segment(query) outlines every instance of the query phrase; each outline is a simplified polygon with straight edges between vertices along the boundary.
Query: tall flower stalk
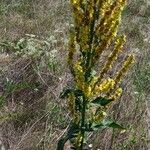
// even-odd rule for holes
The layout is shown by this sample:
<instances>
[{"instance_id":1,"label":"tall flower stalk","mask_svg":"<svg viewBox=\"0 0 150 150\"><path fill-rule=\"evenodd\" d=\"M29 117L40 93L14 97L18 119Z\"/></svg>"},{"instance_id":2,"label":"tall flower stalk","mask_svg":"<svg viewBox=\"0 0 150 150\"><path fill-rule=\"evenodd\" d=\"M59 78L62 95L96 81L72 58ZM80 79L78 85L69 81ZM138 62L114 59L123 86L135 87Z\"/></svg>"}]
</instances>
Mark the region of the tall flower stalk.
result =
<instances>
[{"instance_id":1,"label":"tall flower stalk","mask_svg":"<svg viewBox=\"0 0 150 150\"><path fill-rule=\"evenodd\" d=\"M74 78L74 88L67 89L61 93L61 98L67 98L68 109L70 113L71 119L70 127L65 137L62 138L58 143L57 150L63 150L65 143L69 140L72 146L71 148L75 150L84 150L84 142L86 142L85 136L87 132L91 132L100 128L110 127L117 128L124 128L112 120L107 119L107 111L116 99L120 97L122 93L122 88L119 86L122 80L128 69L134 61L134 55L127 55L125 59L121 62L122 64L121 68L116 73L115 71L113 76L109 77L108 72L113 69L112 66L117 60L120 54L123 53L123 47L126 41L125 35L118 35L118 30L121 20L121 14L123 10L127 0L70 0L70 2L72 9L74 21L74 25L70 32L70 37L68 47L68 65L72 74ZM102 67L99 71L95 72L96 65L98 69L98 63L103 53L107 53L108 54L106 62L103 62Z\"/></svg>"}]
</instances>

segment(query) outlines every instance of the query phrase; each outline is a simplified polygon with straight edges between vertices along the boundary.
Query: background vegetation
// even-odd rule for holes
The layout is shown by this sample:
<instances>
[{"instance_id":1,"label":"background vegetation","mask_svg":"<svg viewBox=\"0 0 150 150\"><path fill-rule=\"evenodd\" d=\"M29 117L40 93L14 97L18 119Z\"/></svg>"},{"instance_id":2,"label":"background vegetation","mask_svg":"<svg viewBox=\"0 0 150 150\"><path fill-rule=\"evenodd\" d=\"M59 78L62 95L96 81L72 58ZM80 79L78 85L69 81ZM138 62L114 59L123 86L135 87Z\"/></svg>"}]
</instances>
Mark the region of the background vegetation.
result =
<instances>
[{"instance_id":1,"label":"background vegetation","mask_svg":"<svg viewBox=\"0 0 150 150\"><path fill-rule=\"evenodd\" d=\"M68 30L72 22L70 9L68 0L1 0L0 3L0 146L8 150L55 150L57 142L67 129L69 118L65 101L59 99L59 95L63 88L71 84L71 76L66 65L66 54ZM119 123L127 127L127 132L121 133L117 130L102 130L97 133L89 134L89 139L87 149L92 149L88 146L93 144L93 150L138 150L148 150L150 147L149 142L150 130L149 132L150 122L150 105L149 101L150 85L150 35L150 14L149 12L150 4L148 0L129 0L128 5L123 13L123 20L120 28L120 32L124 32L127 36L126 51L131 51L135 54L137 62L126 78L126 80L122 85L124 92L121 99L115 103L110 113ZM69 145L69 142L65 149L67 150Z\"/></svg>"}]
</instances>

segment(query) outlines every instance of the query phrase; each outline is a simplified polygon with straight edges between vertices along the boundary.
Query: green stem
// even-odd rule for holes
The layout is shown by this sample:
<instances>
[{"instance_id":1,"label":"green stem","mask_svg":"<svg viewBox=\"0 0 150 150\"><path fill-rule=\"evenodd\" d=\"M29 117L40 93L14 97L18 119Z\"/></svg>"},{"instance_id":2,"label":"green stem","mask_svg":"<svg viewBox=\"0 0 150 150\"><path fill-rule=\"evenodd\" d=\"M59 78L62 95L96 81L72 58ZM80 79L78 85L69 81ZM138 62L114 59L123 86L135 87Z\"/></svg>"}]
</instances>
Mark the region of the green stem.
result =
<instances>
[{"instance_id":1,"label":"green stem","mask_svg":"<svg viewBox=\"0 0 150 150\"><path fill-rule=\"evenodd\" d=\"M83 97L83 101L82 114L81 113L82 117L81 128L81 134L82 140L81 141L80 150L83 150L83 144L85 136L85 123L86 109L86 104L87 102L85 97Z\"/></svg>"},{"instance_id":2,"label":"green stem","mask_svg":"<svg viewBox=\"0 0 150 150\"><path fill-rule=\"evenodd\" d=\"M86 58L86 67L87 69L85 73L85 80L87 81L91 74L91 69L93 65L93 59L92 61L93 57L93 40L95 35L95 31L93 30L95 30L96 16L96 1L94 1L94 5L93 10L94 8L93 18L90 24L89 40L89 41L88 45L89 43L89 50L87 51Z\"/></svg>"},{"instance_id":3,"label":"green stem","mask_svg":"<svg viewBox=\"0 0 150 150\"><path fill-rule=\"evenodd\" d=\"M92 48L94 36L94 31L96 19L96 1L94 1L94 6L93 10L94 8L93 20L92 20L90 25L89 40L89 52L87 54L87 65L85 65L89 68L91 66L92 60ZM89 70L90 72L90 69Z\"/></svg>"}]
</instances>

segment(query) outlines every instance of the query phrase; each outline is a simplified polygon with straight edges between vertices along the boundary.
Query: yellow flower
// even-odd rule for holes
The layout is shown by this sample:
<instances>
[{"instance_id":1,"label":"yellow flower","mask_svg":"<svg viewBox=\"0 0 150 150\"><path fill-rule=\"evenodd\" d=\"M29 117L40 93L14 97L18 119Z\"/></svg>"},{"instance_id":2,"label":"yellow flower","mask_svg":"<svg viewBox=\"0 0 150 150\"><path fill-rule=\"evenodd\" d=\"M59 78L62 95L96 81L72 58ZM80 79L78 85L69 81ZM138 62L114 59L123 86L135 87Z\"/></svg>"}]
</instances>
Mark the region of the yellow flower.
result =
<instances>
[{"instance_id":1,"label":"yellow flower","mask_svg":"<svg viewBox=\"0 0 150 150\"><path fill-rule=\"evenodd\" d=\"M72 32L70 35L70 39L68 45L68 52L69 50L68 57L68 63L69 65L73 63L73 57L76 50L75 45L76 47L76 38L74 34Z\"/></svg>"},{"instance_id":2,"label":"yellow flower","mask_svg":"<svg viewBox=\"0 0 150 150\"><path fill-rule=\"evenodd\" d=\"M74 65L75 77L77 88L83 91L85 87L85 80L84 75L84 71L81 65L81 61L79 59Z\"/></svg>"},{"instance_id":3,"label":"yellow flower","mask_svg":"<svg viewBox=\"0 0 150 150\"><path fill-rule=\"evenodd\" d=\"M75 97L73 93L71 93L70 95L69 93L68 104L68 109L70 110L70 114L73 116L75 113Z\"/></svg>"},{"instance_id":4,"label":"yellow flower","mask_svg":"<svg viewBox=\"0 0 150 150\"><path fill-rule=\"evenodd\" d=\"M76 111L75 104L76 106L75 102L76 98L74 94L75 93L70 93L68 99L67 103L70 114L73 119L73 122L76 123L79 121L79 115Z\"/></svg>"},{"instance_id":5,"label":"yellow flower","mask_svg":"<svg viewBox=\"0 0 150 150\"><path fill-rule=\"evenodd\" d=\"M70 0L71 4L74 6L78 6L79 8L80 5L80 1L82 0Z\"/></svg>"},{"instance_id":6,"label":"yellow flower","mask_svg":"<svg viewBox=\"0 0 150 150\"><path fill-rule=\"evenodd\" d=\"M83 26L85 27L80 27L79 36L79 41L80 47L82 51L86 51L89 47L89 42L88 44L89 36L89 26Z\"/></svg>"},{"instance_id":7,"label":"yellow flower","mask_svg":"<svg viewBox=\"0 0 150 150\"><path fill-rule=\"evenodd\" d=\"M79 132L77 136L76 138L75 136L74 143L75 147L76 145L76 148L80 149L81 142L83 138L81 132Z\"/></svg>"},{"instance_id":8,"label":"yellow flower","mask_svg":"<svg viewBox=\"0 0 150 150\"><path fill-rule=\"evenodd\" d=\"M95 58L99 58L99 57L106 48L110 45L112 41L117 35L118 26L119 26L121 19L121 13L125 5L125 0L121 0L115 1L112 3L112 1L107 0L102 2L100 12L101 19L99 23L97 24L95 33L101 42L100 41L100 46L98 43L97 46L95 49Z\"/></svg>"},{"instance_id":9,"label":"yellow flower","mask_svg":"<svg viewBox=\"0 0 150 150\"><path fill-rule=\"evenodd\" d=\"M95 55L96 53L95 59L98 59L104 50L106 50L110 45L113 39L116 37L119 24L119 21L116 21L114 25L113 25L111 29L110 27L109 33L105 36L103 36L103 39L101 39L102 41L100 45L99 44L95 50ZM105 35L105 33L101 34L101 35Z\"/></svg>"},{"instance_id":10,"label":"yellow flower","mask_svg":"<svg viewBox=\"0 0 150 150\"><path fill-rule=\"evenodd\" d=\"M118 88L114 93L114 94L109 97L108 99L112 99L115 100L119 98L121 96L122 92L122 88Z\"/></svg>"},{"instance_id":11,"label":"yellow flower","mask_svg":"<svg viewBox=\"0 0 150 150\"><path fill-rule=\"evenodd\" d=\"M87 84L85 84L84 89L85 96L88 98L91 98L92 96L92 88Z\"/></svg>"},{"instance_id":12,"label":"yellow flower","mask_svg":"<svg viewBox=\"0 0 150 150\"><path fill-rule=\"evenodd\" d=\"M108 27L108 30L112 24L113 25L117 20L120 20L120 16L123 9L125 5L126 4L121 2L123 1L114 1L112 4L112 1L107 2L109 1L107 0L103 2L102 5L101 9L103 10L103 14L100 10L100 14L101 18L102 18L100 22L97 26L97 28L96 32L101 30L103 27L103 29Z\"/></svg>"},{"instance_id":13,"label":"yellow flower","mask_svg":"<svg viewBox=\"0 0 150 150\"><path fill-rule=\"evenodd\" d=\"M98 80L98 77L96 76L94 76L91 81L90 84L91 88L93 89L95 85Z\"/></svg>"},{"instance_id":14,"label":"yellow flower","mask_svg":"<svg viewBox=\"0 0 150 150\"><path fill-rule=\"evenodd\" d=\"M73 5L74 4L77 4L77 0L72 0Z\"/></svg>"},{"instance_id":15,"label":"yellow flower","mask_svg":"<svg viewBox=\"0 0 150 150\"><path fill-rule=\"evenodd\" d=\"M93 121L96 123L98 123L102 121L107 115L108 114L104 111L100 111L93 117Z\"/></svg>"},{"instance_id":16,"label":"yellow flower","mask_svg":"<svg viewBox=\"0 0 150 150\"><path fill-rule=\"evenodd\" d=\"M116 86L115 84L116 87L118 83L119 84L121 81L123 77L129 68L134 62L134 56L132 55L128 55L125 60L121 68L116 74L115 78L114 78Z\"/></svg>"},{"instance_id":17,"label":"yellow flower","mask_svg":"<svg viewBox=\"0 0 150 150\"><path fill-rule=\"evenodd\" d=\"M123 46L125 42L125 36L121 36L123 37L118 37L115 43L115 47L111 54L108 56L108 59L106 63L102 69L101 74L100 72L100 77L101 79L106 72L107 74L107 72L111 67L113 63L117 58L119 54L122 50Z\"/></svg>"},{"instance_id":18,"label":"yellow flower","mask_svg":"<svg viewBox=\"0 0 150 150\"><path fill-rule=\"evenodd\" d=\"M113 79L109 78L107 79L105 79L100 85L96 85L95 88L95 94L99 94L106 93L110 90L114 88L115 82Z\"/></svg>"},{"instance_id":19,"label":"yellow flower","mask_svg":"<svg viewBox=\"0 0 150 150\"><path fill-rule=\"evenodd\" d=\"M111 0L105 0L102 2L101 3L100 11L99 11L101 16L104 16L105 12L108 11L109 8L112 2Z\"/></svg>"}]
</instances>

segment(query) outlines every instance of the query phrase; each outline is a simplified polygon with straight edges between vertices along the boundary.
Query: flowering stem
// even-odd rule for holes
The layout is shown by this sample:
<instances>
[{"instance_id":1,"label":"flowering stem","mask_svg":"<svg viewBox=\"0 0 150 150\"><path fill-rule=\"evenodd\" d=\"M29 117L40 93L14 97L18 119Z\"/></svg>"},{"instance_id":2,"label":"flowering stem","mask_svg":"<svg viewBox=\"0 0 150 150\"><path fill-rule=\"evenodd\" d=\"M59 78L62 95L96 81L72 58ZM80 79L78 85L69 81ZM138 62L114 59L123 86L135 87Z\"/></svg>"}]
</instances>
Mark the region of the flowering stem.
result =
<instances>
[{"instance_id":1,"label":"flowering stem","mask_svg":"<svg viewBox=\"0 0 150 150\"><path fill-rule=\"evenodd\" d=\"M118 26L120 22L121 13L125 4L125 0L105 0L70 0L73 9L74 25L71 31L70 36L69 45L68 64L74 79L74 87L72 87L63 92L62 98L68 98L69 100L68 107L73 120L71 127L67 134L68 138L63 139L58 143L58 147L62 149L66 142L66 140L70 140L72 145L72 149L80 150L84 150L84 144L86 132L92 131L99 127L105 126L111 127L114 123L111 121L107 121L105 124L106 111L109 105L114 100L120 97L122 91L119 87L123 77L133 60L133 55L127 57L122 66L121 69L114 73L114 77L107 77L109 76L108 72L111 71L111 67L118 57L121 51L125 41L125 39L117 35ZM115 46L108 56L108 59L101 70L100 74L97 72L95 72L96 62L100 57L103 52L110 47L114 43L114 47ZM91 103L90 107L86 107ZM77 53L80 52L80 55Z\"/></svg>"}]
</instances>

